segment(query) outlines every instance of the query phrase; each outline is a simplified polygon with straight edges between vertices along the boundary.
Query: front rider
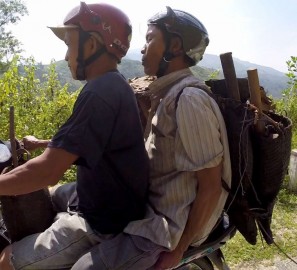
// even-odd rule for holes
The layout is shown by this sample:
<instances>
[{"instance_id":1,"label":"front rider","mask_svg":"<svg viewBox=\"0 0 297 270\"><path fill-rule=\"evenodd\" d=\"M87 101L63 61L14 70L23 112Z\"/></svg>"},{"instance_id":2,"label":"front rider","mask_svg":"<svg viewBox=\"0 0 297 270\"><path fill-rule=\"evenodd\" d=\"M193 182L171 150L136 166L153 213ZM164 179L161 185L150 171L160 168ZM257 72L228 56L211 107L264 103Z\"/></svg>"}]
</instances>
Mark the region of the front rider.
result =
<instances>
[{"instance_id":1,"label":"front rider","mask_svg":"<svg viewBox=\"0 0 297 270\"><path fill-rule=\"evenodd\" d=\"M0 176L0 195L15 195L28 193L57 183L72 164L77 164L77 191L79 202L77 208L60 216L45 232L29 236L5 248L0 257L0 270L16 269L69 269L89 248L122 231L129 221L143 218L147 193L148 173L149 166L143 140L143 134L136 101L133 91L116 67L129 48L132 30L128 17L118 8L105 4L86 4L82 1L79 7L72 9L66 17L62 27L51 28L55 34L65 42L68 48L65 58L74 79L87 81L77 99L70 117L51 140L48 146L42 154L6 174Z\"/></svg>"},{"instance_id":2,"label":"front rider","mask_svg":"<svg viewBox=\"0 0 297 270\"><path fill-rule=\"evenodd\" d=\"M208 90L205 84L192 74L190 67L195 65L201 60L209 41L207 31L201 22L187 12L168 8L149 19L145 45L142 51L142 63L146 74L158 77L149 86L148 94L151 101L151 106L145 131L146 148L150 158L150 175L149 198L145 219L130 222L122 234L94 248L84 256L73 266L72 270L121 269L149 269L155 264L154 269L167 269L177 265L190 245L199 245L205 240L220 217L228 194L221 184L221 178L230 186L231 182L231 169L227 134L223 118L217 103L203 90ZM131 254L130 258L123 258L121 252L124 248ZM108 249L113 251L114 255L104 252Z\"/></svg>"}]
</instances>

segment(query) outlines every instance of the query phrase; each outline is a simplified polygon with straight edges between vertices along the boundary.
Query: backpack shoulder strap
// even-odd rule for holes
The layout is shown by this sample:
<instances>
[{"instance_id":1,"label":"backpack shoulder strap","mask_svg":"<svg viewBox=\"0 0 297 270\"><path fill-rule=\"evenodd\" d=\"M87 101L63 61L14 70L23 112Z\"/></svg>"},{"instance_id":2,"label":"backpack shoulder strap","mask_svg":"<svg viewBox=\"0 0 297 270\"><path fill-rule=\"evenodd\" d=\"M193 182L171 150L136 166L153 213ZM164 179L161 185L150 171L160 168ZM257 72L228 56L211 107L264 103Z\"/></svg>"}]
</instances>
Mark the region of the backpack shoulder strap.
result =
<instances>
[{"instance_id":1,"label":"backpack shoulder strap","mask_svg":"<svg viewBox=\"0 0 297 270\"><path fill-rule=\"evenodd\" d=\"M214 96L214 94L210 91L208 86L207 85L199 84L191 84L187 85L180 90L176 96L175 103L175 110L177 107L179 99L182 94L184 89L187 87L191 87L199 89L205 92L210 96L215 99Z\"/></svg>"}]
</instances>

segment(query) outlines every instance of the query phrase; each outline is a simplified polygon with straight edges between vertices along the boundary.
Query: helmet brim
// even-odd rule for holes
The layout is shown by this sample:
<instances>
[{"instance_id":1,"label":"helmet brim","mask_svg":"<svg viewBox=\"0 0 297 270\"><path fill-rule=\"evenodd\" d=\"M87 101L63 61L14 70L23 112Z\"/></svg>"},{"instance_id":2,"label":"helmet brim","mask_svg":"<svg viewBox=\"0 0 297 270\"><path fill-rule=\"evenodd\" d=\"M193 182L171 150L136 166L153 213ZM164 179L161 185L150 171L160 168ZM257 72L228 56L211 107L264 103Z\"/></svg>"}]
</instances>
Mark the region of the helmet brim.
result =
<instances>
[{"instance_id":1,"label":"helmet brim","mask_svg":"<svg viewBox=\"0 0 297 270\"><path fill-rule=\"evenodd\" d=\"M61 25L63 26L49 27L58 38L64 41L66 31L73 29L78 29L79 27L75 25Z\"/></svg>"}]
</instances>

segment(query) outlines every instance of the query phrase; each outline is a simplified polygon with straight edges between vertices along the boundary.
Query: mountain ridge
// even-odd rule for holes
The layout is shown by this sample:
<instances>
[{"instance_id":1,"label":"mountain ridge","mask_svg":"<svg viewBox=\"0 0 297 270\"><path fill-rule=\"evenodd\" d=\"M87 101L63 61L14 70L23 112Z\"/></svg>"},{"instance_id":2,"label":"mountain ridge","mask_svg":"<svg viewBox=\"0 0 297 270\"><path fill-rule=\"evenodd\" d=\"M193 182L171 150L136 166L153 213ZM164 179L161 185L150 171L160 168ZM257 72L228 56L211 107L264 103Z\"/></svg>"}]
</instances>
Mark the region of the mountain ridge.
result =
<instances>
[{"instance_id":1,"label":"mountain ridge","mask_svg":"<svg viewBox=\"0 0 297 270\"><path fill-rule=\"evenodd\" d=\"M260 85L263 86L267 94L277 99L282 96L282 91L288 87L288 79L285 73L283 73L272 68L263 66L246 61L243 61L237 58L233 57L234 64L237 78L247 78L247 70L251 68L256 68L258 72ZM191 68L194 74L202 80L208 80L215 71L218 74L217 79L224 79L220 58L218 55L205 54L203 60L201 61L195 66ZM140 50L132 50L122 59L122 61L118 66L119 71L128 79L145 76L141 62L141 55ZM70 91L76 91L84 82L77 81L73 80L66 61L62 60L56 62L56 70L58 74L58 78L62 85L68 82Z\"/></svg>"}]
</instances>

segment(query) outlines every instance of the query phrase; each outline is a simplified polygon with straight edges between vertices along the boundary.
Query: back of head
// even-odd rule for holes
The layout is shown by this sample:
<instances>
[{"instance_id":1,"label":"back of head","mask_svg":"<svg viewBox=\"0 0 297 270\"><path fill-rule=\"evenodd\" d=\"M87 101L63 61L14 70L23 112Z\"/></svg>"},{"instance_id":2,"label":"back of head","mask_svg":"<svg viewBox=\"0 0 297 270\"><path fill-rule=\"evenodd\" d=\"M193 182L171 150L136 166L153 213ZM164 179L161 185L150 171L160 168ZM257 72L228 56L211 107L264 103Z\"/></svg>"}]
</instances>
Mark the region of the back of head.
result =
<instances>
[{"instance_id":1,"label":"back of head","mask_svg":"<svg viewBox=\"0 0 297 270\"><path fill-rule=\"evenodd\" d=\"M89 33L97 33L105 46L107 51L115 56L120 61L126 54L129 48L132 35L132 27L129 19L127 15L119 9L111 5L103 3L87 4L81 1L80 5L71 10L64 19L63 26L57 27L49 27L60 39L64 40L66 30L70 28L77 28Z\"/></svg>"},{"instance_id":2,"label":"back of head","mask_svg":"<svg viewBox=\"0 0 297 270\"><path fill-rule=\"evenodd\" d=\"M208 33L206 29L202 23L195 17L187 12L175 9L171 9L170 7L166 7L166 10L158 13L148 20L148 24L152 24L157 25L164 29L170 34L174 34L180 37L182 41L184 50L186 54L191 60L193 65L197 64L201 60L206 49L209 43Z\"/></svg>"}]
</instances>

